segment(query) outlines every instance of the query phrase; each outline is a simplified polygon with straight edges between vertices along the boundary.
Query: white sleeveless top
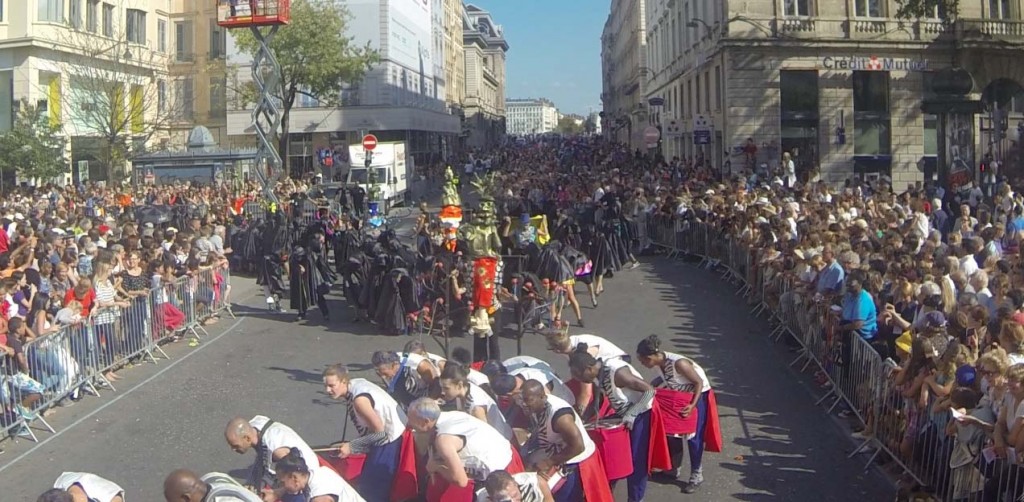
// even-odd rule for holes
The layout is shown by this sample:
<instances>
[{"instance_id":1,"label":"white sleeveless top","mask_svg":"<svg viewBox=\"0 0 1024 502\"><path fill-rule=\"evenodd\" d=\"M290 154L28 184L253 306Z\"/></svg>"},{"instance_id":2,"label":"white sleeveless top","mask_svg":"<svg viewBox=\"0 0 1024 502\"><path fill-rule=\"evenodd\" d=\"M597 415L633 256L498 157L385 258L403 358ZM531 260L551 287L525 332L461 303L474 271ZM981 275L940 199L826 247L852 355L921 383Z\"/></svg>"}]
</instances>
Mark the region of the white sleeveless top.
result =
<instances>
[{"instance_id":1,"label":"white sleeveless top","mask_svg":"<svg viewBox=\"0 0 1024 502\"><path fill-rule=\"evenodd\" d=\"M533 434L532 438L536 438L538 445L550 456L561 453L567 446L561 435L553 429L553 418L557 411L565 410L573 416L576 425L583 439L584 445L584 451L566 462L566 464L577 464L589 458L596 450L595 444L585 429L581 419L569 403L554 396L548 396L548 405L544 413L537 422L532 423ZM532 417L531 422L538 418Z\"/></svg>"},{"instance_id":2,"label":"white sleeveless top","mask_svg":"<svg viewBox=\"0 0 1024 502\"><path fill-rule=\"evenodd\" d=\"M226 474L215 472L211 472L201 477L200 480L209 485L210 489L206 496L205 500L209 502L262 502L262 499L257 495L244 487L232 478Z\"/></svg>"},{"instance_id":3,"label":"white sleeveless top","mask_svg":"<svg viewBox=\"0 0 1024 502\"><path fill-rule=\"evenodd\" d=\"M472 368L468 368L467 379L469 382L479 386L485 385L489 385L489 378L484 374Z\"/></svg>"},{"instance_id":4,"label":"white sleeveless top","mask_svg":"<svg viewBox=\"0 0 1024 502\"><path fill-rule=\"evenodd\" d=\"M470 383L469 390L469 396L473 406L479 406L484 408L486 414L487 422L507 439L513 438L513 430L507 423L497 404L490 395L477 385Z\"/></svg>"},{"instance_id":5,"label":"white sleeveless top","mask_svg":"<svg viewBox=\"0 0 1024 502\"><path fill-rule=\"evenodd\" d=\"M58 477L53 486L54 488L66 491L74 485L79 485L89 499L99 502L109 502L119 495L124 499L124 492L122 488L116 484L99 476L90 473L70 472L64 472Z\"/></svg>"},{"instance_id":6,"label":"white sleeveless top","mask_svg":"<svg viewBox=\"0 0 1024 502\"><path fill-rule=\"evenodd\" d=\"M522 368L509 373L513 376L519 377L525 380L537 380L543 383L548 394L556 396L566 401L571 405L575 405L575 394L556 376L552 372L547 372L541 369L531 368Z\"/></svg>"},{"instance_id":7,"label":"white sleeveless top","mask_svg":"<svg viewBox=\"0 0 1024 502\"><path fill-rule=\"evenodd\" d=\"M554 374L553 370L547 362L532 356L517 356L504 360L503 364L508 372L511 373L516 370L524 368L531 368L544 370Z\"/></svg>"},{"instance_id":8,"label":"white sleeveless top","mask_svg":"<svg viewBox=\"0 0 1024 502\"><path fill-rule=\"evenodd\" d=\"M439 375L440 371L438 366L434 360L428 357L419 354L411 353L407 354L407 356L403 353L397 353L401 363L402 358L406 356L406 362L405 366L409 368L419 377L418 369L420 364L424 361L426 361L433 367L435 375Z\"/></svg>"},{"instance_id":9,"label":"white sleeveless top","mask_svg":"<svg viewBox=\"0 0 1024 502\"><path fill-rule=\"evenodd\" d=\"M389 443L401 437L406 427L407 418L405 413L392 396L378 386L365 379L357 378L349 381L349 391L353 402L358 396L367 395L371 400L373 409L381 420ZM354 408L350 408L349 417L361 437L369 432L369 426L362 417L355 413Z\"/></svg>"},{"instance_id":10,"label":"white sleeveless top","mask_svg":"<svg viewBox=\"0 0 1024 502\"><path fill-rule=\"evenodd\" d=\"M440 370L442 363L446 364L447 360L443 357L429 352L425 355L434 365L436 367Z\"/></svg>"},{"instance_id":11,"label":"white sleeveless top","mask_svg":"<svg viewBox=\"0 0 1024 502\"><path fill-rule=\"evenodd\" d=\"M335 496L338 502L366 502L362 496L338 474L331 468L321 466L312 471L308 483L308 497L311 499L321 496Z\"/></svg>"},{"instance_id":12,"label":"white sleeveless top","mask_svg":"<svg viewBox=\"0 0 1024 502\"><path fill-rule=\"evenodd\" d=\"M628 363L619 359L610 359L603 361L604 366L599 372L597 381L612 407L620 414L622 413L633 403L639 402L644 393L630 389L617 386L614 382L614 376L619 369L626 368L637 378L643 379L641 375ZM638 414L650 410L653 406L652 402L648 402L643 409L638 410Z\"/></svg>"},{"instance_id":13,"label":"white sleeveless top","mask_svg":"<svg viewBox=\"0 0 1024 502\"><path fill-rule=\"evenodd\" d=\"M703 368L691 359L676 353L665 352L666 358L660 368L667 387L673 390L700 394L711 389L711 386ZM675 368L675 362L681 359L687 361L692 365L695 371L700 378L700 382L691 382L683 375L678 373ZM700 387L699 392L697 388L698 383Z\"/></svg>"},{"instance_id":14,"label":"white sleeveless top","mask_svg":"<svg viewBox=\"0 0 1024 502\"><path fill-rule=\"evenodd\" d=\"M578 344L583 343L587 345L588 349L597 348L597 353L594 357L600 360L605 360L624 357L628 355L625 351L609 341L601 337L590 334L574 335L569 337L570 349L574 350Z\"/></svg>"},{"instance_id":15,"label":"white sleeveless top","mask_svg":"<svg viewBox=\"0 0 1024 502\"><path fill-rule=\"evenodd\" d=\"M463 412L441 412L436 424L436 431L438 435L443 434L459 436L465 441L463 447L458 453L468 477L476 481L483 481L491 472L506 469L512 460L512 454L511 443L506 439L495 429L489 425Z\"/></svg>"},{"instance_id":16,"label":"white sleeveless top","mask_svg":"<svg viewBox=\"0 0 1024 502\"><path fill-rule=\"evenodd\" d=\"M275 474L273 452L280 448L298 448L304 461L311 470L319 467L319 459L308 444L291 428L283 424L274 422L267 430L263 430L270 419L264 416L256 416L248 422L258 431L261 431L261 444L268 452L264 459L264 465L268 473Z\"/></svg>"}]
</instances>

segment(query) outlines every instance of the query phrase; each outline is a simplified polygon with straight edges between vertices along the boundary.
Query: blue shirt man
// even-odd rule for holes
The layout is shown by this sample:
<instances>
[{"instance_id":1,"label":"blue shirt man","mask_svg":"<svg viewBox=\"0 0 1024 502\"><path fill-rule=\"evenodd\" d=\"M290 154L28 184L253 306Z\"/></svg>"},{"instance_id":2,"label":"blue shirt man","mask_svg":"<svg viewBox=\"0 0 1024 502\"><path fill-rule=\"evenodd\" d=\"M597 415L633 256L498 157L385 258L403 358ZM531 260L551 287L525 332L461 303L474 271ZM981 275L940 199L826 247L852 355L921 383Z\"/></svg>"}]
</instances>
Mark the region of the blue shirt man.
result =
<instances>
[{"instance_id":1,"label":"blue shirt man","mask_svg":"<svg viewBox=\"0 0 1024 502\"><path fill-rule=\"evenodd\" d=\"M840 326L856 332L865 340L873 340L878 334L877 318L877 311L873 299L869 293L862 288L859 280L851 279L847 285L848 290L842 301L842 318Z\"/></svg>"}]
</instances>

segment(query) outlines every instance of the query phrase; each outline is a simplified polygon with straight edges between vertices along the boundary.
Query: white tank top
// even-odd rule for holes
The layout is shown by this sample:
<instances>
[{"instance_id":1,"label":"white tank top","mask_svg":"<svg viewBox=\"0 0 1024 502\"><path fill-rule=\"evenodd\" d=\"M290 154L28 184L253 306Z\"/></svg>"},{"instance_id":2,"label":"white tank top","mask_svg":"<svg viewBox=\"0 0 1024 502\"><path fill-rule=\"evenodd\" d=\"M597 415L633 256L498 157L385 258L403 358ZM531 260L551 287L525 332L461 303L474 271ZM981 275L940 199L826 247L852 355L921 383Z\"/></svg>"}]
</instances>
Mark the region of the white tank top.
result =
<instances>
[{"instance_id":1,"label":"white tank top","mask_svg":"<svg viewBox=\"0 0 1024 502\"><path fill-rule=\"evenodd\" d=\"M122 488L116 484L99 476L90 473L70 472L64 472L58 477L53 486L55 488L66 491L74 485L79 485L81 489L85 492L90 501L105 502L110 502L115 497L119 495L124 499L124 492Z\"/></svg>"},{"instance_id":2,"label":"white tank top","mask_svg":"<svg viewBox=\"0 0 1024 502\"><path fill-rule=\"evenodd\" d=\"M702 367L692 360L682 355L665 351L666 358L660 368L667 387L676 391L703 393L712 388ZM679 360L684 360L690 363L699 377L701 382L692 382L683 375L678 373L675 368L675 363ZM697 392L697 384L699 383L700 388Z\"/></svg>"},{"instance_id":3,"label":"white tank top","mask_svg":"<svg viewBox=\"0 0 1024 502\"><path fill-rule=\"evenodd\" d=\"M587 345L589 349L597 348L597 353L594 357L600 360L605 360L626 357L627 353L617 346L604 338L590 334L582 334L578 335L569 336L570 350L574 350L578 344L583 343Z\"/></svg>"},{"instance_id":4,"label":"white tank top","mask_svg":"<svg viewBox=\"0 0 1024 502\"><path fill-rule=\"evenodd\" d=\"M471 383L469 391L469 396L473 406L479 406L484 408L486 414L487 422L507 439L513 438L513 430L507 423L496 402L483 389L476 385Z\"/></svg>"},{"instance_id":5,"label":"white tank top","mask_svg":"<svg viewBox=\"0 0 1024 502\"><path fill-rule=\"evenodd\" d=\"M516 370L524 368L528 368L541 369L550 372L554 375L554 371L548 363L535 357L529 356L516 356L503 361L503 364L508 372L511 373Z\"/></svg>"},{"instance_id":6,"label":"white tank top","mask_svg":"<svg viewBox=\"0 0 1024 502\"><path fill-rule=\"evenodd\" d=\"M209 485L210 489L205 500L212 502L262 502L262 499L257 495L244 487L232 478L226 474L215 472L211 472L201 477L201 481Z\"/></svg>"},{"instance_id":7,"label":"white tank top","mask_svg":"<svg viewBox=\"0 0 1024 502\"><path fill-rule=\"evenodd\" d=\"M483 481L491 472L506 469L512 460L512 454L511 443L506 439L495 429L489 425L463 412L442 412L437 420L436 429L437 434L444 434L462 437L464 442L463 447L458 453L468 477L476 481Z\"/></svg>"},{"instance_id":8,"label":"white tank top","mask_svg":"<svg viewBox=\"0 0 1024 502\"><path fill-rule=\"evenodd\" d=\"M489 381L488 377L484 374L472 368L468 368L467 379L469 382L479 386L485 385L489 385Z\"/></svg>"},{"instance_id":9,"label":"white tank top","mask_svg":"<svg viewBox=\"0 0 1024 502\"><path fill-rule=\"evenodd\" d=\"M630 389L617 386L614 382L614 376L618 370L625 368L636 377L642 380L642 376L628 363L619 359L610 359L603 362L604 365L598 375L598 382L602 391L608 399L610 403L617 413L621 414L633 403L639 402L644 393ZM652 408L653 404L649 401L642 410L641 408L637 413L642 413Z\"/></svg>"},{"instance_id":10,"label":"white tank top","mask_svg":"<svg viewBox=\"0 0 1024 502\"><path fill-rule=\"evenodd\" d=\"M596 450L596 446L585 429L581 419L569 403L555 396L548 396L548 405L543 415L539 418L538 422L533 424L533 434L531 438L536 438L538 445L550 456L559 454L566 449L567 445L561 435L553 429L553 418L557 411L565 410L573 416L576 425L583 439L584 445L584 451L566 462L568 464L575 464L583 461L590 457Z\"/></svg>"},{"instance_id":11,"label":"white tank top","mask_svg":"<svg viewBox=\"0 0 1024 502\"><path fill-rule=\"evenodd\" d=\"M365 395L371 399L373 409L381 420L389 443L401 437L406 427L407 418L405 413L392 396L376 385L366 379L356 378L349 381L349 390L352 400L360 396ZM366 435L369 431L369 425L351 408L349 416L360 436Z\"/></svg>"},{"instance_id":12,"label":"white tank top","mask_svg":"<svg viewBox=\"0 0 1024 502\"><path fill-rule=\"evenodd\" d=\"M575 405L575 394L556 376L552 373L541 369L531 368L522 368L515 371L510 372L511 375L522 378L524 380L537 380L543 383L548 394L556 396L566 401L572 405Z\"/></svg>"},{"instance_id":13,"label":"white tank top","mask_svg":"<svg viewBox=\"0 0 1024 502\"><path fill-rule=\"evenodd\" d=\"M291 428L283 424L274 422L267 430L263 430L270 419L264 416L256 416L248 422L258 431L261 431L261 445L267 449L267 453L264 458L266 471L271 474L276 474L274 467L273 452L280 448L298 448L309 469L316 469L319 465L319 459L306 442Z\"/></svg>"},{"instance_id":14,"label":"white tank top","mask_svg":"<svg viewBox=\"0 0 1024 502\"><path fill-rule=\"evenodd\" d=\"M331 468L321 466L312 471L308 483L308 497L311 499L322 496L334 496L338 502L365 502L364 498L360 496L356 490Z\"/></svg>"},{"instance_id":15,"label":"white tank top","mask_svg":"<svg viewBox=\"0 0 1024 502\"><path fill-rule=\"evenodd\" d=\"M401 361L403 357L406 357L406 362L405 366L407 367L419 376L418 370L420 365L423 361L427 361L431 365L436 376L440 373L439 369L435 361L428 357L419 354L411 353L406 355L402 353L398 353L399 361Z\"/></svg>"}]
</instances>

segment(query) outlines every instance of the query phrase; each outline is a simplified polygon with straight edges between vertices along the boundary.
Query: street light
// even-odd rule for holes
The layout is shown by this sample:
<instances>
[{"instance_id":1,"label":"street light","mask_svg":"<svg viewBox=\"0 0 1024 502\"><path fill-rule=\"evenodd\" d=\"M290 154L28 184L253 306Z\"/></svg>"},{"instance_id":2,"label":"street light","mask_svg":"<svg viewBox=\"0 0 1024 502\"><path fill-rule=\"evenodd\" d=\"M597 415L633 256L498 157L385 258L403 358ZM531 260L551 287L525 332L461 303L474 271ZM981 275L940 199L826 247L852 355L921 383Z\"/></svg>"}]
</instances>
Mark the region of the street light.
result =
<instances>
[{"instance_id":1,"label":"street light","mask_svg":"<svg viewBox=\"0 0 1024 502\"><path fill-rule=\"evenodd\" d=\"M698 28L699 26L703 26L707 33L709 37L713 31L713 28L705 21L699 18L694 18L686 24L687 27L692 28Z\"/></svg>"}]
</instances>

